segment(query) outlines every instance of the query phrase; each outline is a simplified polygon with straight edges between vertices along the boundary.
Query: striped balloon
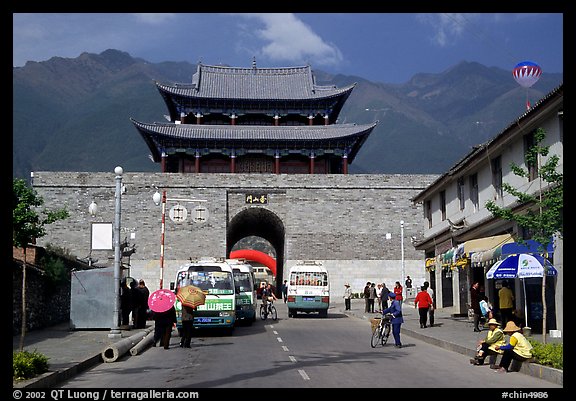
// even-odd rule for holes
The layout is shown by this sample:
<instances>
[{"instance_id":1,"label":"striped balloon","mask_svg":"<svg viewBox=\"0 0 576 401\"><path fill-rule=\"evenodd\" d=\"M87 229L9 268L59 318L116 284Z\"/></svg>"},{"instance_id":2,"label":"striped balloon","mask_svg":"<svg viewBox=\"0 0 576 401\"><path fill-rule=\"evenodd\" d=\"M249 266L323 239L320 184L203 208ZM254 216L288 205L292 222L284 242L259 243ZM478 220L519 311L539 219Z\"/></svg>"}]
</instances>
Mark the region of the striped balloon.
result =
<instances>
[{"instance_id":1,"label":"striped balloon","mask_svg":"<svg viewBox=\"0 0 576 401\"><path fill-rule=\"evenodd\" d=\"M513 76L516 81L523 87L528 88L535 84L538 80L542 73L542 68L535 63L528 61L518 63L513 70Z\"/></svg>"}]
</instances>

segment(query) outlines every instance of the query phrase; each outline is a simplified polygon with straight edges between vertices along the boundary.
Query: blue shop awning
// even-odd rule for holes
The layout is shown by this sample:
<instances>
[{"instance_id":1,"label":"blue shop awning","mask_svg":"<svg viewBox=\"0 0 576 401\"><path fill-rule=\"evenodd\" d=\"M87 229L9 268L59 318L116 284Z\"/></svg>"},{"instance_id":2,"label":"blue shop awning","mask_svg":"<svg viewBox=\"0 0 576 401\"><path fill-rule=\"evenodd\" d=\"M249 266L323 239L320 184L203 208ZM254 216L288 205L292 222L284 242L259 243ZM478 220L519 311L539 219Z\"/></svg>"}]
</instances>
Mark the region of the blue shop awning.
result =
<instances>
[{"instance_id":1,"label":"blue shop awning","mask_svg":"<svg viewBox=\"0 0 576 401\"><path fill-rule=\"evenodd\" d=\"M548 245L544 253L540 243L534 240L526 240L525 244L518 242L513 242L502 245L502 255L519 254L523 253L532 254L540 254L547 253L549 257L552 255L554 250L552 240Z\"/></svg>"}]
</instances>

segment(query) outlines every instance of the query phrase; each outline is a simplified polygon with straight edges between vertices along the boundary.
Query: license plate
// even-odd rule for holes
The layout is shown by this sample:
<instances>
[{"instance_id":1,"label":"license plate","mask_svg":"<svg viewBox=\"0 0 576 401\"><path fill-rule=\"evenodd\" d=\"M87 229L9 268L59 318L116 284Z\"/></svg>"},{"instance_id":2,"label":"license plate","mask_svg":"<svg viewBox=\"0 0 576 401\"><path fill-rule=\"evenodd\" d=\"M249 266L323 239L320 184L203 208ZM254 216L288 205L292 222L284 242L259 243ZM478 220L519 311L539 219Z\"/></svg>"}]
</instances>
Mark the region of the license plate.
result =
<instances>
[{"instance_id":1,"label":"license plate","mask_svg":"<svg viewBox=\"0 0 576 401\"><path fill-rule=\"evenodd\" d=\"M197 319L199 323L210 323L212 321L211 318L199 318Z\"/></svg>"},{"instance_id":2,"label":"license plate","mask_svg":"<svg viewBox=\"0 0 576 401\"><path fill-rule=\"evenodd\" d=\"M313 297L303 297L303 301L315 301L315 298Z\"/></svg>"}]
</instances>

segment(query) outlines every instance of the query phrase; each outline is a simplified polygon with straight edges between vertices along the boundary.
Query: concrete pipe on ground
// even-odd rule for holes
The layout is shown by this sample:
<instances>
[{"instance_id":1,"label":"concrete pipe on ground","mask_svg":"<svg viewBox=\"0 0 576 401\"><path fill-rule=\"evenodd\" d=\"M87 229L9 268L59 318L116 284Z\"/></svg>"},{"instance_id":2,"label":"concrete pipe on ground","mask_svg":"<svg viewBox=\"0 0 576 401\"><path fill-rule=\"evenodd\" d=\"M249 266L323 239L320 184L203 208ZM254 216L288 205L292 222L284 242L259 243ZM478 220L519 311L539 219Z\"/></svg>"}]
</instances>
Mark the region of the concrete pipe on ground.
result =
<instances>
[{"instance_id":1,"label":"concrete pipe on ground","mask_svg":"<svg viewBox=\"0 0 576 401\"><path fill-rule=\"evenodd\" d=\"M140 341L133 347L130 349L130 353L133 357L134 356L138 354L144 350L144 349L152 344L154 337L154 331L152 330Z\"/></svg>"},{"instance_id":2,"label":"concrete pipe on ground","mask_svg":"<svg viewBox=\"0 0 576 401\"><path fill-rule=\"evenodd\" d=\"M102 351L101 355L104 362L113 362L125 354L133 347L145 337L151 331L147 330L141 331L129 337L123 339L115 343L109 345Z\"/></svg>"}]
</instances>

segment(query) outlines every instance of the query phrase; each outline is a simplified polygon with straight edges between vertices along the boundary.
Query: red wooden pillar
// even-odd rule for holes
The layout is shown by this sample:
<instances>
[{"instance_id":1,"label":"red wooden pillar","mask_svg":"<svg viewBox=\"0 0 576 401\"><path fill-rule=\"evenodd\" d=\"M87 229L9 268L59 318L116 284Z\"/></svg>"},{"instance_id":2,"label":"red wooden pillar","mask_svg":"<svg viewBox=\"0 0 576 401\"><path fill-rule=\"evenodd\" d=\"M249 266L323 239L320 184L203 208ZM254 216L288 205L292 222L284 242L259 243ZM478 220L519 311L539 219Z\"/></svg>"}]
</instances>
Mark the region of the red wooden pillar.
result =
<instances>
[{"instance_id":1,"label":"red wooden pillar","mask_svg":"<svg viewBox=\"0 0 576 401\"><path fill-rule=\"evenodd\" d=\"M343 174L348 174L348 166L347 157L348 159L347 153L344 153L342 157L342 168Z\"/></svg>"},{"instance_id":2,"label":"red wooden pillar","mask_svg":"<svg viewBox=\"0 0 576 401\"><path fill-rule=\"evenodd\" d=\"M310 114L308 117L309 123L309 125L313 125L314 116Z\"/></svg>"},{"instance_id":3,"label":"red wooden pillar","mask_svg":"<svg viewBox=\"0 0 576 401\"><path fill-rule=\"evenodd\" d=\"M230 117L231 123L231 125L236 125L236 123L237 115L233 113L232 113Z\"/></svg>"},{"instance_id":4,"label":"red wooden pillar","mask_svg":"<svg viewBox=\"0 0 576 401\"><path fill-rule=\"evenodd\" d=\"M310 159L310 174L314 174L315 158L315 154L312 152L311 152L309 157Z\"/></svg>"},{"instance_id":5,"label":"red wooden pillar","mask_svg":"<svg viewBox=\"0 0 576 401\"><path fill-rule=\"evenodd\" d=\"M200 156L199 152L196 152L195 157L195 173L200 173Z\"/></svg>"},{"instance_id":6,"label":"red wooden pillar","mask_svg":"<svg viewBox=\"0 0 576 401\"><path fill-rule=\"evenodd\" d=\"M329 116L330 115L326 114L324 116L324 125L329 125Z\"/></svg>"},{"instance_id":7,"label":"red wooden pillar","mask_svg":"<svg viewBox=\"0 0 576 401\"><path fill-rule=\"evenodd\" d=\"M280 156L279 152L276 152L274 156L275 162L275 174L280 174Z\"/></svg>"},{"instance_id":8,"label":"red wooden pillar","mask_svg":"<svg viewBox=\"0 0 576 401\"><path fill-rule=\"evenodd\" d=\"M235 173L235 165L236 155L233 151L230 156L230 171L231 173Z\"/></svg>"},{"instance_id":9,"label":"red wooden pillar","mask_svg":"<svg viewBox=\"0 0 576 401\"><path fill-rule=\"evenodd\" d=\"M161 172L164 173L166 172L166 170L167 156L165 152L162 152L161 157Z\"/></svg>"},{"instance_id":10,"label":"red wooden pillar","mask_svg":"<svg viewBox=\"0 0 576 401\"><path fill-rule=\"evenodd\" d=\"M199 112L195 114L196 118L196 124L202 124L202 119L203 115Z\"/></svg>"},{"instance_id":11,"label":"red wooden pillar","mask_svg":"<svg viewBox=\"0 0 576 401\"><path fill-rule=\"evenodd\" d=\"M277 113L273 118L274 118L274 124L275 126L279 126L279 121L280 117Z\"/></svg>"}]
</instances>

